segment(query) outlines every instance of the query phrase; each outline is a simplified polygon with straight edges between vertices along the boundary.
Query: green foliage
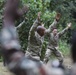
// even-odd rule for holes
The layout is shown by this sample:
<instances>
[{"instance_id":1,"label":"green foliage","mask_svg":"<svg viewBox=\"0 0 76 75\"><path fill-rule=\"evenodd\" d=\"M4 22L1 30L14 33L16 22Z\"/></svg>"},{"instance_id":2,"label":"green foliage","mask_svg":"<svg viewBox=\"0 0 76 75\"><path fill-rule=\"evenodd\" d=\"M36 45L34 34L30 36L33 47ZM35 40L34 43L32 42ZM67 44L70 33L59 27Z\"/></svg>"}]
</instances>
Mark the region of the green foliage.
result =
<instances>
[{"instance_id":1,"label":"green foliage","mask_svg":"<svg viewBox=\"0 0 76 75\"><path fill-rule=\"evenodd\" d=\"M70 54L70 45L65 42L67 41L63 40L65 41L61 40L59 42L59 49L62 53L64 56L65 58L65 56L69 56Z\"/></svg>"},{"instance_id":2,"label":"green foliage","mask_svg":"<svg viewBox=\"0 0 76 75\"><path fill-rule=\"evenodd\" d=\"M23 7L23 5L28 5L29 7L29 12L28 13L23 15L23 19L22 17L21 19L17 21L16 26L21 22L22 22L24 18L26 22L25 23L18 31L20 40L22 47L23 50L26 50L27 46L28 36L30 27L31 27L37 16L37 14L40 10L42 13L41 18L43 23L44 23L46 28L50 27L49 26L53 21L56 14L56 12L60 12L62 15L61 19L59 23L58 30L59 28L59 31L63 29L65 26L66 28L66 23L71 21L73 24L72 29L75 28L76 28L75 22L76 20L75 15L74 15L76 11L76 0L22 0L21 2ZM0 29L2 25L3 10L4 8L3 9L4 3L5 0L0 0ZM68 35L67 38L64 39L68 39ZM65 37L67 36L65 35L64 35Z\"/></svg>"},{"instance_id":3,"label":"green foliage","mask_svg":"<svg viewBox=\"0 0 76 75\"><path fill-rule=\"evenodd\" d=\"M2 56L1 58L0 56L0 62L4 61L3 60Z\"/></svg>"},{"instance_id":4,"label":"green foliage","mask_svg":"<svg viewBox=\"0 0 76 75\"><path fill-rule=\"evenodd\" d=\"M76 9L76 0L50 0L50 7L49 7L52 12L54 10L61 13L62 15L61 23L65 24L68 22L70 22L71 20L72 23L76 21L76 15L75 17ZM64 23L64 22L65 22L65 23Z\"/></svg>"},{"instance_id":5,"label":"green foliage","mask_svg":"<svg viewBox=\"0 0 76 75\"><path fill-rule=\"evenodd\" d=\"M3 14L2 16L3 12L4 0L0 0L0 30L2 25L2 20L3 16Z\"/></svg>"}]
</instances>

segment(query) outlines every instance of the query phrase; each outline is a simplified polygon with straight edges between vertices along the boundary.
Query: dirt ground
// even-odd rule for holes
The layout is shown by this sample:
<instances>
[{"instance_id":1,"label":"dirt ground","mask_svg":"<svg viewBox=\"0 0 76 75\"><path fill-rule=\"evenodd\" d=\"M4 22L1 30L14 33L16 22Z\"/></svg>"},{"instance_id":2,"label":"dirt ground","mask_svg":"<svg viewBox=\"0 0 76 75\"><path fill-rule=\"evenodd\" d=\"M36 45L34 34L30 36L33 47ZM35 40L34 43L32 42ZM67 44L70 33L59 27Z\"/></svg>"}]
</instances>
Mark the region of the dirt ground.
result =
<instances>
[{"instance_id":1,"label":"dirt ground","mask_svg":"<svg viewBox=\"0 0 76 75\"><path fill-rule=\"evenodd\" d=\"M14 74L10 73L6 67L4 67L2 62L0 62L0 75L12 75ZM70 68L71 68L72 63L70 58L66 57L68 58L64 58L64 63L65 67Z\"/></svg>"},{"instance_id":2,"label":"dirt ground","mask_svg":"<svg viewBox=\"0 0 76 75\"><path fill-rule=\"evenodd\" d=\"M0 75L12 75L14 74L10 73L6 67L4 67L2 62L0 62Z\"/></svg>"}]
</instances>

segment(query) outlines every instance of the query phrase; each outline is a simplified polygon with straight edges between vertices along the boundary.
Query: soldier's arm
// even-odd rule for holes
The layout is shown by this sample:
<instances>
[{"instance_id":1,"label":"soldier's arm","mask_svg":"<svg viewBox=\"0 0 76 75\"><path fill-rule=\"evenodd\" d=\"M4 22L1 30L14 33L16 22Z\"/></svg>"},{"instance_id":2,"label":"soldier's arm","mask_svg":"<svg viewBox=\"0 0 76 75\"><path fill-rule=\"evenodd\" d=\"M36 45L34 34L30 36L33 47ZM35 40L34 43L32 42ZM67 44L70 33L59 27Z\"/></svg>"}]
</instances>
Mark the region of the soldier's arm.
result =
<instances>
[{"instance_id":1,"label":"soldier's arm","mask_svg":"<svg viewBox=\"0 0 76 75\"><path fill-rule=\"evenodd\" d=\"M30 30L32 36L33 34L34 36L34 34L36 30L37 26L41 25L40 18L40 12L38 12L38 16L34 23L33 24Z\"/></svg>"},{"instance_id":2,"label":"soldier's arm","mask_svg":"<svg viewBox=\"0 0 76 75\"><path fill-rule=\"evenodd\" d=\"M66 28L62 30L62 31L58 33L59 37L60 37L71 27L71 23L69 23Z\"/></svg>"},{"instance_id":3,"label":"soldier's arm","mask_svg":"<svg viewBox=\"0 0 76 75\"><path fill-rule=\"evenodd\" d=\"M54 21L49 27L50 28L46 29L46 33L50 33L54 27L56 27L57 24L60 19L61 14L59 13L57 13L57 14Z\"/></svg>"},{"instance_id":4,"label":"soldier's arm","mask_svg":"<svg viewBox=\"0 0 76 75\"><path fill-rule=\"evenodd\" d=\"M27 13L29 10L29 6L23 6L23 8L19 9L16 11L17 15L17 16L21 17L22 15Z\"/></svg>"},{"instance_id":5,"label":"soldier's arm","mask_svg":"<svg viewBox=\"0 0 76 75\"><path fill-rule=\"evenodd\" d=\"M25 19L24 21L20 23L17 27L14 28L18 29L21 28L25 22Z\"/></svg>"},{"instance_id":6,"label":"soldier's arm","mask_svg":"<svg viewBox=\"0 0 76 75\"><path fill-rule=\"evenodd\" d=\"M50 25L48 29L46 29L46 34L51 32L53 28L57 25L57 21L55 19L54 22Z\"/></svg>"}]
</instances>

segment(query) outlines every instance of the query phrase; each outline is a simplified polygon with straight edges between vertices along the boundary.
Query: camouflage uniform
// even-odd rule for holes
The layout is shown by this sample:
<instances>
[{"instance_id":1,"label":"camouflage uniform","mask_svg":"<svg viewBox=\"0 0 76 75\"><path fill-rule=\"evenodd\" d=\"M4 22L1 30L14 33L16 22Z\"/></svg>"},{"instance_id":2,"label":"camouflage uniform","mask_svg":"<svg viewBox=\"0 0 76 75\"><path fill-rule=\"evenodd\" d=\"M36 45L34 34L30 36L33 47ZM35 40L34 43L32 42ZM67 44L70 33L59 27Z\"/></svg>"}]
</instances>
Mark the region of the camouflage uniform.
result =
<instances>
[{"instance_id":1,"label":"camouflage uniform","mask_svg":"<svg viewBox=\"0 0 76 75\"><path fill-rule=\"evenodd\" d=\"M68 27L65 28L65 29L58 33L54 36L53 32L52 34L51 32L48 37L49 37L49 42L47 48L47 52L46 50L44 61L47 62L50 58L50 57L52 51L54 55L58 58L60 62L63 62L63 56L61 52L60 53L58 45L59 39L68 29Z\"/></svg>"},{"instance_id":2,"label":"camouflage uniform","mask_svg":"<svg viewBox=\"0 0 76 75\"><path fill-rule=\"evenodd\" d=\"M27 56L40 60L41 53L42 45L44 41L44 35L42 38L36 31L37 26L41 25L38 23L41 22L37 19L34 23L29 32L28 43L28 45L27 50L25 56L29 57ZM45 34L50 33L51 30L53 26L55 26L57 22L55 21L50 25L49 29L46 29Z\"/></svg>"}]
</instances>

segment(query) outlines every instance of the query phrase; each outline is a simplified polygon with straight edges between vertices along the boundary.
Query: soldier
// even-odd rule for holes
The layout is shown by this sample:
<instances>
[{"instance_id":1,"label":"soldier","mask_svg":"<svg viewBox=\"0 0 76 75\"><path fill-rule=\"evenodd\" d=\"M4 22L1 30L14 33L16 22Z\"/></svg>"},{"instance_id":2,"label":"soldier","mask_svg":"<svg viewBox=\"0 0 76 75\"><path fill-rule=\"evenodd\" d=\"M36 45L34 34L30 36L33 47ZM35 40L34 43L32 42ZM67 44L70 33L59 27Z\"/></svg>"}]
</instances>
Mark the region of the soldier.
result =
<instances>
[{"instance_id":1,"label":"soldier","mask_svg":"<svg viewBox=\"0 0 76 75\"><path fill-rule=\"evenodd\" d=\"M17 27L15 27L16 30L20 28L21 28L21 26L26 22L25 21L21 22ZM4 57L3 60L3 65L6 66L7 64L7 63Z\"/></svg>"},{"instance_id":2,"label":"soldier","mask_svg":"<svg viewBox=\"0 0 76 75\"><path fill-rule=\"evenodd\" d=\"M29 32L28 43L27 51L26 52L25 56L34 58L38 60L40 60L41 52L42 46L44 39L44 35L50 33L54 27L55 27L58 22L60 18L60 14L59 13L57 14L55 19L53 23L50 25L48 29L45 29L44 26L41 26L40 19L40 14L41 14L39 11L38 16L36 20L32 26Z\"/></svg>"},{"instance_id":3,"label":"soldier","mask_svg":"<svg viewBox=\"0 0 76 75\"><path fill-rule=\"evenodd\" d=\"M56 27L55 29L53 29L52 33L51 33L47 36L49 36L49 42L47 48L47 50L45 54L44 62L47 62L50 58L51 52L53 52L53 53L59 60L61 64L63 61L63 56L61 52L60 53L58 45L59 39L71 26L71 23L69 23L66 28L61 31L62 32L57 32L57 31Z\"/></svg>"}]
</instances>

